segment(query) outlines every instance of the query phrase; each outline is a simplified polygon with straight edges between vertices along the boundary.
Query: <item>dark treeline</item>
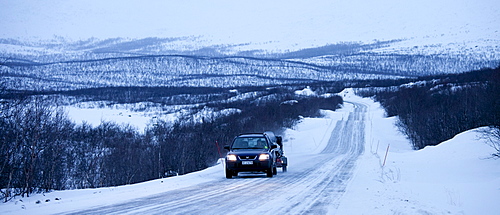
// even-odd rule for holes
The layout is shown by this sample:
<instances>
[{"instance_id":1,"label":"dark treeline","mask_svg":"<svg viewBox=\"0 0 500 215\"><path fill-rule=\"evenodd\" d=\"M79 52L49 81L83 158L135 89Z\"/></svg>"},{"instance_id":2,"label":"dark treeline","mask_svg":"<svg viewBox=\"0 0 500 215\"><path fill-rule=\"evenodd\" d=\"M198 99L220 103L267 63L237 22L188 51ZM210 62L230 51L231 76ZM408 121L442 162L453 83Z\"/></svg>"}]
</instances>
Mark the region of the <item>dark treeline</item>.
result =
<instances>
[{"instance_id":1,"label":"dark treeline","mask_svg":"<svg viewBox=\"0 0 500 215\"><path fill-rule=\"evenodd\" d=\"M130 103L147 101L156 102L163 102L159 99L163 97L185 94L186 95L193 95L216 94L222 95L227 94L228 89L223 88L201 87L103 87L99 88L90 88L65 91L31 91L5 90L0 96L1 99L10 99L23 98L35 95L60 95L78 97L81 99L88 101L112 101L116 103Z\"/></svg>"},{"instance_id":2,"label":"dark treeline","mask_svg":"<svg viewBox=\"0 0 500 215\"><path fill-rule=\"evenodd\" d=\"M85 123L76 125L66 115L63 110L54 105L57 97L44 95L24 96L19 99L1 100L0 137L0 189L3 200L7 201L16 196L28 196L33 193L55 190L104 187L135 183L168 176L172 174L184 174L206 168L215 164L218 158L223 154L222 147L230 142L240 132L262 132L268 130L279 132L285 127L291 126L302 116L320 116L319 108L335 110L343 100L337 96L328 97L312 96L305 97L294 94L292 90L284 90L277 88L259 92L254 96L245 96L240 99L230 100L216 100L196 106L189 111L193 114L208 109L216 112L228 109L240 111L219 115L187 114L174 121L166 121L158 120L150 125L143 133L130 126L103 121L97 128ZM316 90L325 91L332 88L327 87Z\"/></svg>"},{"instance_id":3,"label":"dark treeline","mask_svg":"<svg viewBox=\"0 0 500 215\"><path fill-rule=\"evenodd\" d=\"M218 99L226 99L235 95L229 91L233 89L241 93L260 91L269 91L269 86L253 86L226 88L212 87L171 87L167 86L161 87L140 87L131 86L127 87L107 87L89 88L73 90L56 91L50 90L22 90L4 89L0 95L0 99L14 99L25 98L36 95L59 95L77 97L79 101L111 101L115 103L130 103L147 101L165 104L181 104L193 102L192 100L197 100L194 102L203 102L212 101ZM321 93L338 92L347 87L384 86L402 84L417 79L413 78L405 79L371 80L331 81L308 82L307 85ZM275 93L288 91L303 88L304 83L298 84L290 84L272 88ZM191 101L187 99L166 101L162 98L179 96L181 95L188 95L192 97ZM198 100L204 96L205 100Z\"/></svg>"},{"instance_id":4,"label":"dark treeline","mask_svg":"<svg viewBox=\"0 0 500 215\"><path fill-rule=\"evenodd\" d=\"M415 83L402 85L398 87L372 88L359 91L363 96L373 96L386 110L388 116L399 116L399 126L403 132L411 141L415 149L420 149L429 145L435 145L452 137L461 132L483 126L488 126L500 128L500 68L486 69L460 74L441 76L426 77Z\"/></svg>"}]
</instances>

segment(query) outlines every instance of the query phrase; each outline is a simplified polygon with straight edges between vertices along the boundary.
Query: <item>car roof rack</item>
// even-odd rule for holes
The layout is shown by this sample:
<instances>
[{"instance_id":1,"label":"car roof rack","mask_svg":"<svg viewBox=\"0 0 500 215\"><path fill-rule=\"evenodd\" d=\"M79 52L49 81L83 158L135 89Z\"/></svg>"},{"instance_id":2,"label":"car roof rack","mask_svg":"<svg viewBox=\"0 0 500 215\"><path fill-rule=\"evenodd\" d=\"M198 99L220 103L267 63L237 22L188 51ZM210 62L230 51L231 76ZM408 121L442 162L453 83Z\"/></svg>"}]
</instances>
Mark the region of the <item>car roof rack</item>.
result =
<instances>
[{"instance_id":1,"label":"car roof rack","mask_svg":"<svg viewBox=\"0 0 500 215\"><path fill-rule=\"evenodd\" d=\"M264 135L264 133L260 132L247 132L243 133L238 134L240 135Z\"/></svg>"}]
</instances>

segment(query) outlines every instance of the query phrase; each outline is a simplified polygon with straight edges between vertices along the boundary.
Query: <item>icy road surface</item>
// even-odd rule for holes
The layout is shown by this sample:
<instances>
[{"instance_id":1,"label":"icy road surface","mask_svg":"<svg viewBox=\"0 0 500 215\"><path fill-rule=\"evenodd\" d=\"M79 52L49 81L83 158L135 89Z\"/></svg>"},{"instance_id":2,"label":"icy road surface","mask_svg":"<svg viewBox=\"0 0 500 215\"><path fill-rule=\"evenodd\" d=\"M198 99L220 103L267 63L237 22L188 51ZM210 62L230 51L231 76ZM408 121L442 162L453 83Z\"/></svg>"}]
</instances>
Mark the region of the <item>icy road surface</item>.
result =
<instances>
[{"instance_id":1,"label":"icy road surface","mask_svg":"<svg viewBox=\"0 0 500 215\"><path fill-rule=\"evenodd\" d=\"M260 214L318 214L331 213L337 208L349 180L352 176L356 160L364 152L366 106L358 103L350 103L354 106L349 113L347 118L337 121L327 145L320 153L291 157L289 171L284 173L278 170L278 175L272 178L268 178L263 174L241 174L233 179L225 179L223 170L220 171L221 180L198 184L188 187L174 190L124 203L104 206L81 211L73 211L74 214L211 214L241 214L245 213Z\"/></svg>"}]
</instances>

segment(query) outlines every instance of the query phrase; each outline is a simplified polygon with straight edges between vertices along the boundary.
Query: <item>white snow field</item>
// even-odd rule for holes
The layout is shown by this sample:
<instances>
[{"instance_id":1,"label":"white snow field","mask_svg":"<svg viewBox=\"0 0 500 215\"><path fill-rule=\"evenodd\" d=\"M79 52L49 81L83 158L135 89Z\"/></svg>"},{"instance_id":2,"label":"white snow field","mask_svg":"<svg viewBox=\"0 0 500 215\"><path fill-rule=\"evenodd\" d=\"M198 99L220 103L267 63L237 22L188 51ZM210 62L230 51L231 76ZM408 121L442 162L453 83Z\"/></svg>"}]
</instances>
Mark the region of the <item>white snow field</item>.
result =
<instances>
[{"instance_id":1,"label":"white snow field","mask_svg":"<svg viewBox=\"0 0 500 215\"><path fill-rule=\"evenodd\" d=\"M376 41L404 40L380 51L400 51L416 53L429 52L479 52L483 54L498 52L500 40L499 24L500 20L500 2L496 0L383 0L376 1L362 0L272 0L235 1L231 0L192 1L158 0L75 0L71 1L59 0L22 0L18 1L0 0L0 29L7 29L0 32L0 38L11 38L23 41L52 41L56 43L84 40L91 38L103 40L110 38L122 38L137 39L151 37L180 39L167 45L172 49L178 50L193 49L216 45L230 45L229 49L240 50L262 50L283 52L346 42L372 43Z\"/></svg>"},{"instance_id":2,"label":"white snow field","mask_svg":"<svg viewBox=\"0 0 500 215\"><path fill-rule=\"evenodd\" d=\"M60 213L89 214L274 214L497 214L500 208L497 201L500 197L500 162L489 157L494 150L483 140L478 138L477 129L465 132L437 146L417 151L412 150L409 143L394 125L396 118L385 118L383 109L371 100L354 96L352 88L340 93L347 102L342 109L335 111L324 111L324 118L305 118L292 129L285 132L285 151L290 163L288 173L279 171L277 176L268 178L261 174L243 174L233 179L226 179L222 163L202 171L180 176L154 180L137 184L106 188L60 191L34 195L28 198L19 198L0 205L0 214L56 214ZM388 156L384 156L389 145Z\"/></svg>"}]
</instances>

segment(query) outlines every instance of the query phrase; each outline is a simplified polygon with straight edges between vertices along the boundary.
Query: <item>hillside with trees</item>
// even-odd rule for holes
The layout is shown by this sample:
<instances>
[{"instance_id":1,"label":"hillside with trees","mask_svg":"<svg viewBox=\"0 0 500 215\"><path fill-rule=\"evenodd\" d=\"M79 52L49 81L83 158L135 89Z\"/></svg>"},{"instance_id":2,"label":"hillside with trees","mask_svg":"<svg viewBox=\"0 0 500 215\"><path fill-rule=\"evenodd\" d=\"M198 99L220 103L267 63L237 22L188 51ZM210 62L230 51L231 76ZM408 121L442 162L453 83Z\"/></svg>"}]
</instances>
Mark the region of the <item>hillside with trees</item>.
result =
<instances>
[{"instance_id":1,"label":"hillside with trees","mask_svg":"<svg viewBox=\"0 0 500 215\"><path fill-rule=\"evenodd\" d=\"M366 88L358 91L359 94L368 97L372 97L385 108L388 116L397 116L399 120L399 126L401 130L411 141L415 149L420 149L430 145L434 145L451 138L457 134L477 127L488 126L498 129L500 128L500 67L493 69L486 69L451 75L422 77L419 81L404 84L399 86Z\"/></svg>"}]
</instances>

